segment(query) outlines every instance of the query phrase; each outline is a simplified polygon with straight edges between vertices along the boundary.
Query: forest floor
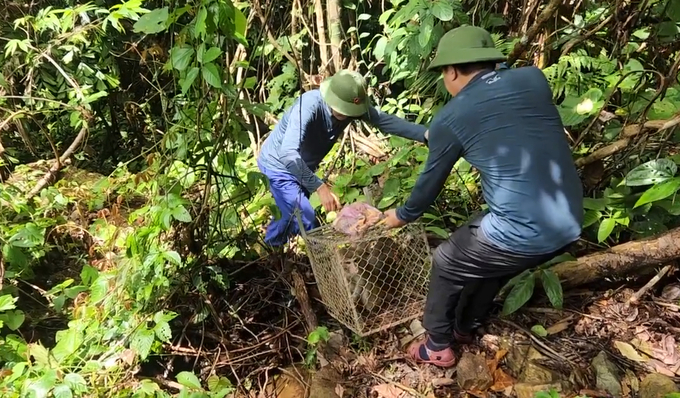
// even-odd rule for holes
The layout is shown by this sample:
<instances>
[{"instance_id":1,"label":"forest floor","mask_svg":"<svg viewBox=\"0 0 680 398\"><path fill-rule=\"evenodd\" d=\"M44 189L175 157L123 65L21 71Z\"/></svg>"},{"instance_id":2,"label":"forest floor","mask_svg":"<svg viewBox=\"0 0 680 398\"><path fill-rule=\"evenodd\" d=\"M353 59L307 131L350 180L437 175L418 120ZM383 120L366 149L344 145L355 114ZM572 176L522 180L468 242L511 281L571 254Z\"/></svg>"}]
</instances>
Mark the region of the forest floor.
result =
<instances>
[{"instance_id":1,"label":"forest floor","mask_svg":"<svg viewBox=\"0 0 680 398\"><path fill-rule=\"evenodd\" d=\"M289 261L303 272L319 323L330 331L329 340L316 351L307 344L304 320L281 265L265 261L247 264L232 275L232 288L227 296L210 298L216 312L221 315L219 323L210 333L207 325L186 328L179 341L186 344L168 348L177 354L201 359L195 361L204 372L214 370L235 380L243 391L237 397L266 398L325 397L421 398L471 396L478 397L510 397L529 398L541 391L553 390L563 397L583 396L596 397L664 397L668 393L680 391L675 383L680 382L680 287L677 277L667 275L640 301L630 299L640 286L634 285L601 291L589 289L565 292L563 310L551 308L546 298L538 295L517 313L505 318L494 316L478 335L474 344L456 347L459 363L455 369L444 370L431 366L418 366L405 359L403 347L423 331L417 320L365 338L358 338L327 315L316 291L311 272L303 259ZM310 351L317 354L321 368L313 372L309 365ZM199 337L204 346L190 345Z\"/></svg>"}]
</instances>

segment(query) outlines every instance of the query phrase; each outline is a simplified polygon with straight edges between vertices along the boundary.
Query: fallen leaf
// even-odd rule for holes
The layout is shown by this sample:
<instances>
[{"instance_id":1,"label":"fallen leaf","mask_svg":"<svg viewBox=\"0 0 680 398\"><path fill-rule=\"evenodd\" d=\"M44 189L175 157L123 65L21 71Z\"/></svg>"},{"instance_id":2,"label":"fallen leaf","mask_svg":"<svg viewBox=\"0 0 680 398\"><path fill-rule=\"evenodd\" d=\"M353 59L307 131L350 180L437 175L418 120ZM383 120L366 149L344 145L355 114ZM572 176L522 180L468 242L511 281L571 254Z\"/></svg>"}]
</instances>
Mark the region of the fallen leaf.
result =
<instances>
[{"instance_id":1,"label":"fallen leaf","mask_svg":"<svg viewBox=\"0 0 680 398\"><path fill-rule=\"evenodd\" d=\"M567 329L571 323L571 318L566 318L568 319L562 320L552 325L546 329L546 330L549 336L550 335L556 334L563 331Z\"/></svg>"},{"instance_id":2,"label":"fallen leaf","mask_svg":"<svg viewBox=\"0 0 680 398\"><path fill-rule=\"evenodd\" d=\"M120 357L126 364L131 365L133 364L135 357L135 353L134 351L130 349L125 349L120 355Z\"/></svg>"},{"instance_id":3,"label":"fallen leaf","mask_svg":"<svg viewBox=\"0 0 680 398\"><path fill-rule=\"evenodd\" d=\"M402 390L390 384L382 384L373 387L373 391L379 395L375 398L404 398L406 393Z\"/></svg>"},{"instance_id":4,"label":"fallen leaf","mask_svg":"<svg viewBox=\"0 0 680 398\"><path fill-rule=\"evenodd\" d=\"M658 373L665 375L665 376L674 377L676 376L675 372L674 372L667 367L664 363L655 359L651 359L648 363L648 365L652 367L652 369Z\"/></svg>"},{"instance_id":5,"label":"fallen leaf","mask_svg":"<svg viewBox=\"0 0 680 398\"><path fill-rule=\"evenodd\" d=\"M336 394L339 398L343 398L344 394L344 389L342 385L338 384L337 384L335 388L335 392Z\"/></svg>"},{"instance_id":6,"label":"fallen leaf","mask_svg":"<svg viewBox=\"0 0 680 398\"><path fill-rule=\"evenodd\" d=\"M549 334L548 333L545 328L541 325L535 325L531 328L531 332L541 337L545 337Z\"/></svg>"},{"instance_id":7,"label":"fallen leaf","mask_svg":"<svg viewBox=\"0 0 680 398\"><path fill-rule=\"evenodd\" d=\"M515 380L501 369L496 369L493 374L494 383L490 389L493 391L498 392L505 390L510 387L511 387L515 384Z\"/></svg>"},{"instance_id":8,"label":"fallen leaf","mask_svg":"<svg viewBox=\"0 0 680 398\"><path fill-rule=\"evenodd\" d=\"M508 351L504 349L499 349L496 353L493 359L487 360L487 364L491 373L493 374L498 367L498 365L503 358L504 358Z\"/></svg>"},{"instance_id":9,"label":"fallen leaf","mask_svg":"<svg viewBox=\"0 0 680 398\"><path fill-rule=\"evenodd\" d=\"M627 343L619 341L615 341L614 343L616 347L623 356L630 360L637 362L643 363L647 361L646 359L639 355L639 354L634 347Z\"/></svg>"}]
</instances>

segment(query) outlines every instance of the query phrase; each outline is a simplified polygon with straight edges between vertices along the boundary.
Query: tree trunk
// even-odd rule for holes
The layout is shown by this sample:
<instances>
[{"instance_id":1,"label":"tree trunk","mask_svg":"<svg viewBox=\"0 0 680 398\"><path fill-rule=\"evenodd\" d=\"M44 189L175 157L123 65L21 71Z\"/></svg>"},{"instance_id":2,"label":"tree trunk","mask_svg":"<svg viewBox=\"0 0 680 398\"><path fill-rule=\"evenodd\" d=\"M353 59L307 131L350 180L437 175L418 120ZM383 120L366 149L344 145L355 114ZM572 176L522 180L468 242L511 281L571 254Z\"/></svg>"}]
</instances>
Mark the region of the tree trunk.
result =
<instances>
[{"instance_id":1,"label":"tree trunk","mask_svg":"<svg viewBox=\"0 0 680 398\"><path fill-rule=\"evenodd\" d=\"M658 236L641 240L627 242L613 247L605 251L595 253L581 257L576 260L565 262L555 265L552 269L559 277L563 287L573 287L593 282L611 276L623 276L637 272L644 268L666 264L680 257L680 228L676 228Z\"/></svg>"},{"instance_id":2,"label":"tree trunk","mask_svg":"<svg viewBox=\"0 0 680 398\"><path fill-rule=\"evenodd\" d=\"M331 53L333 69L333 74L343 68L342 49L342 34L341 9L337 0L327 0L327 5L328 19L330 30Z\"/></svg>"},{"instance_id":3,"label":"tree trunk","mask_svg":"<svg viewBox=\"0 0 680 398\"><path fill-rule=\"evenodd\" d=\"M315 0L315 7L316 20L318 35L318 41L320 54L320 58L319 74L324 75L328 67L329 63L328 50L325 21L324 16L326 13L322 0Z\"/></svg>"}]
</instances>

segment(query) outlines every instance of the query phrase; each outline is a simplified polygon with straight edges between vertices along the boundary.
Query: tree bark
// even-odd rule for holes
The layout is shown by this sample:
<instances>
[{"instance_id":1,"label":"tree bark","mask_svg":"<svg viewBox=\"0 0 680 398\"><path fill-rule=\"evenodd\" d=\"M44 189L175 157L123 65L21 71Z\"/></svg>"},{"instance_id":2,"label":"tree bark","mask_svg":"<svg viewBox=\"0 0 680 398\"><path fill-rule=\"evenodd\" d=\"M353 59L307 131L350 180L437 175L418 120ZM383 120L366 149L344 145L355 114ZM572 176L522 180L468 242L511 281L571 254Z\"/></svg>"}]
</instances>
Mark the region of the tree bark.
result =
<instances>
[{"instance_id":1,"label":"tree bark","mask_svg":"<svg viewBox=\"0 0 680 398\"><path fill-rule=\"evenodd\" d=\"M576 260L565 262L556 265L551 268L559 277L563 287L574 287L597 281L610 276L621 276L628 275L649 267L667 264L680 257L680 228L676 228L658 236L624 243L603 251L581 257Z\"/></svg>"},{"instance_id":2,"label":"tree bark","mask_svg":"<svg viewBox=\"0 0 680 398\"><path fill-rule=\"evenodd\" d=\"M342 49L342 34L341 9L337 0L327 0L327 5L328 19L330 30L331 54L333 69L333 74L343 68Z\"/></svg>"},{"instance_id":3,"label":"tree bark","mask_svg":"<svg viewBox=\"0 0 680 398\"><path fill-rule=\"evenodd\" d=\"M326 31L326 27L324 17L326 13L322 0L315 0L315 5L316 23L317 27L320 56L319 74L324 75L327 70L329 63L328 49Z\"/></svg>"}]
</instances>

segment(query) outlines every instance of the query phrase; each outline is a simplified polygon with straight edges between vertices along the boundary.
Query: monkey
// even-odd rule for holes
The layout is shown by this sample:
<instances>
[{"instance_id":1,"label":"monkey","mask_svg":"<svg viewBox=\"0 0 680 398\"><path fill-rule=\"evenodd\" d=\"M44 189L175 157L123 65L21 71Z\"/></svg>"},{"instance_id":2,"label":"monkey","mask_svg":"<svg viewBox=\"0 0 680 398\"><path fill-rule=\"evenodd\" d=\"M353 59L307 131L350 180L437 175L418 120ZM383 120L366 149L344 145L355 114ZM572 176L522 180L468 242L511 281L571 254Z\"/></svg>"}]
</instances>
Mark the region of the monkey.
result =
<instances>
[{"instance_id":1,"label":"monkey","mask_svg":"<svg viewBox=\"0 0 680 398\"><path fill-rule=\"evenodd\" d=\"M340 248L339 253L342 259L343 271L347 274L352 303L363 312L369 313L382 309L402 293L403 275L402 265L400 261L403 251L395 238L381 237L375 240L351 243L344 247Z\"/></svg>"}]
</instances>

